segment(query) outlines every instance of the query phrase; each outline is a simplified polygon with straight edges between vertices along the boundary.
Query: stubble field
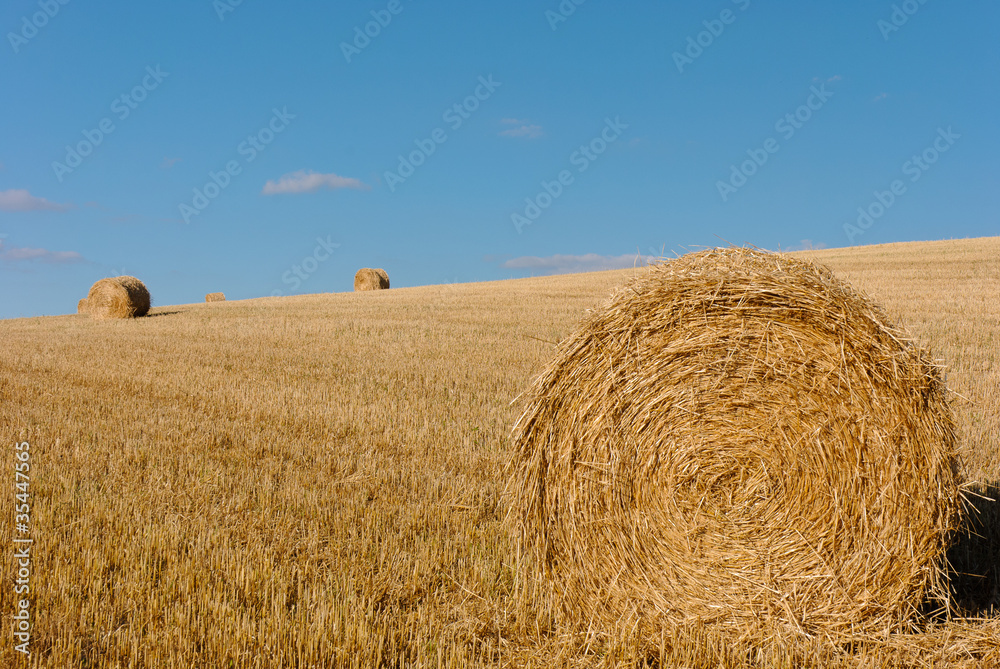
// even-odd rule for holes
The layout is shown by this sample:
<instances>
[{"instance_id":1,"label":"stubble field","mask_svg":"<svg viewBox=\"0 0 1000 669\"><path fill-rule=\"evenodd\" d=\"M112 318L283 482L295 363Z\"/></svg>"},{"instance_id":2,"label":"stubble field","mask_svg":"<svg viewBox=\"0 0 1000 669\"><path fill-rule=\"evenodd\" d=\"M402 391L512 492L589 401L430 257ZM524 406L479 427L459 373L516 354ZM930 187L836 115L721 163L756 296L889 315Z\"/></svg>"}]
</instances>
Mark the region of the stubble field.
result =
<instances>
[{"instance_id":1,"label":"stubble field","mask_svg":"<svg viewBox=\"0 0 1000 669\"><path fill-rule=\"evenodd\" d=\"M57 667L327 667L630 665L628 640L577 639L550 628L512 595L515 549L502 530L508 437L519 408L513 401L585 312L640 269L484 283L158 307L146 318L116 323L69 316L0 321L0 457L9 482L0 501L0 607L5 619L0 666ZM984 489L1000 477L1000 237L803 252L796 255L820 262L872 297L948 366L966 479ZM1000 606L1000 567L989 573L956 576L956 610L987 619L942 621L924 633L839 651L810 647L777 649L757 658L765 666L1000 666L1000 623L989 607ZM14 651L11 618L15 606L14 443L31 443L31 660ZM752 649L731 649L704 630L664 644L662 666L754 666ZM981 539L963 544L952 558L969 569L1000 556L1000 516L994 503L978 500Z\"/></svg>"}]
</instances>

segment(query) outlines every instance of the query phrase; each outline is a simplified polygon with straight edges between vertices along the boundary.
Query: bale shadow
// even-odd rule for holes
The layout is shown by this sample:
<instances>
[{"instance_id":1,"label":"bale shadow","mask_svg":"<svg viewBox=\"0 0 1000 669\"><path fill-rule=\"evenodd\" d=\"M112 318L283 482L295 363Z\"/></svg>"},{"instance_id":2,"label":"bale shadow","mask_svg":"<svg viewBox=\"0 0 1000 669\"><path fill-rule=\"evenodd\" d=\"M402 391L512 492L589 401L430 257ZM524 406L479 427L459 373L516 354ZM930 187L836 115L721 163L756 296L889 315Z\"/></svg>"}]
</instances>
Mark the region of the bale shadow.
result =
<instances>
[{"instance_id":1,"label":"bale shadow","mask_svg":"<svg viewBox=\"0 0 1000 669\"><path fill-rule=\"evenodd\" d=\"M151 312L145 315L144 318L150 318L164 316L174 315L179 314L184 312L181 310L177 310L175 311L169 311Z\"/></svg>"},{"instance_id":2,"label":"bale shadow","mask_svg":"<svg viewBox=\"0 0 1000 669\"><path fill-rule=\"evenodd\" d=\"M965 494L966 519L947 553L952 603L961 615L977 617L990 617L1000 615L1000 480L971 486Z\"/></svg>"}]
</instances>

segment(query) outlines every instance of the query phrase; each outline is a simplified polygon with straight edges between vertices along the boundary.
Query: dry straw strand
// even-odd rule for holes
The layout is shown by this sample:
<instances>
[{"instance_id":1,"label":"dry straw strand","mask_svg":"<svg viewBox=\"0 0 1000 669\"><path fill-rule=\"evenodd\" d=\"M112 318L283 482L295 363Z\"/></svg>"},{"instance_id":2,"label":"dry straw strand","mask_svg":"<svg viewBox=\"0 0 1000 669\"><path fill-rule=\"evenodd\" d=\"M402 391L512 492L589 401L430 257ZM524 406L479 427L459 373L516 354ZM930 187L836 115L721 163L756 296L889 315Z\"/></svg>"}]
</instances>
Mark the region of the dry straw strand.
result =
<instances>
[{"instance_id":1,"label":"dry straw strand","mask_svg":"<svg viewBox=\"0 0 1000 669\"><path fill-rule=\"evenodd\" d=\"M928 597L944 597L944 550L961 517L955 429L939 367L875 305L820 266L790 257L741 247L695 253L652 267L618 290L557 348L556 354L522 398L525 408L513 430L514 456L508 470L508 526L520 548L518 570L521 593L535 610L553 610L565 626L581 629L638 629L651 640L676 627L706 625L721 635L747 640L775 637L856 639L906 628Z\"/></svg>"},{"instance_id":2,"label":"dry straw strand","mask_svg":"<svg viewBox=\"0 0 1000 669\"><path fill-rule=\"evenodd\" d=\"M217 302L226 300L224 293L220 292L206 294L205 299L206 302Z\"/></svg>"},{"instance_id":3,"label":"dry straw strand","mask_svg":"<svg viewBox=\"0 0 1000 669\"><path fill-rule=\"evenodd\" d=\"M380 268L362 268L357 271L354 280L354 291L361 291L388 289L390 286L388 276L385 270Z\"/></svg>"},{"instance_id":4,"label":"dry straw strand","mask_svg":"<svg viewBox=\"0 0 1000 669\"><path fill-rule=\"evenodd\" d=\"M121 276L102 279L94 283L88 294L87 301L88 312L94 319L131 318L145 316L149 311L151 303L150 294L143 282L133 276Z\"/></svg>"}]
</instances>

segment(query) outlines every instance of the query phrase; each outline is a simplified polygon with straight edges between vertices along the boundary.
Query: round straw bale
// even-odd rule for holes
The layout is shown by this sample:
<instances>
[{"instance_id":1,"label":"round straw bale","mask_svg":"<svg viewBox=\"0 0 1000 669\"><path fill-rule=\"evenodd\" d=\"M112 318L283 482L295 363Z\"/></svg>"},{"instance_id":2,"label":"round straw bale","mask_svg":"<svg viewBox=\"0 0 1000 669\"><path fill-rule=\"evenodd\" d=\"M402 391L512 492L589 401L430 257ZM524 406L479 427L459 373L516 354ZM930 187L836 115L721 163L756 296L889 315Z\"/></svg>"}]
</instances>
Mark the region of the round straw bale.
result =
<instances>
[{"instance_id":1,"label":"round straw bale","mask_svg":"<svg viewBox=\"0 0 1000 669\"><path fill-rule=\"evenodd\" d=\"M212 302L225 301L226 299L224 293L220 292L206 294L205 298L206 302Z\"/></svg>"},{"instance_id":2,"label":"round straw bale","mask_svg":"<svg viewBox=\"0 0 1000 669\"><path fill-rule=\"evenodd\" d=\"M765 629L837 639L893 629L909 621L928 596L941 595L944 550L960 516L955 429L939 367L874 305L824 268L783 255L733 247L692 254L650 268L617 291L566 340L523 398L526 406L513 431L515 453L508 472L509 528L518 542L521 592L537 605L550 606L565 624L591 630L641 629L656 641L665 630L708 624L723 634L762 639Z\"/></svg>"},{"instance_id":3,"label":"round straw bale","mask_svg":"<svg viewBox=\"0 0 1000 669\"><path fill-rule=\"evenodd\" d=\"M78 301L77 314L87 314L87 304L88 303L87 298L83 298Z\"/></svg>"},{"instance_id":4,"label":"round straw bale","mask_svg":"<svg viewBox=\"0 0 1000 669\"><path fill-rule=\"evenodd\" d=\"M357 271L354 280L354 291L361 291L387 289L390 287L388 276L384 269L362 268Z\"/></svg>"},{"instance_id":5,"label":"round straw bale","mask_svg":"<svg viewBox=\"0 0 1000 669\"><path fill-rule=\"evenodd\" d=\"M145 285L139 279L129 276L121 276L102 279L93 284L87 298L88 312L96 319L141 317L147 314L151 305L150 295Z\"/></svg>"}]
</instances>

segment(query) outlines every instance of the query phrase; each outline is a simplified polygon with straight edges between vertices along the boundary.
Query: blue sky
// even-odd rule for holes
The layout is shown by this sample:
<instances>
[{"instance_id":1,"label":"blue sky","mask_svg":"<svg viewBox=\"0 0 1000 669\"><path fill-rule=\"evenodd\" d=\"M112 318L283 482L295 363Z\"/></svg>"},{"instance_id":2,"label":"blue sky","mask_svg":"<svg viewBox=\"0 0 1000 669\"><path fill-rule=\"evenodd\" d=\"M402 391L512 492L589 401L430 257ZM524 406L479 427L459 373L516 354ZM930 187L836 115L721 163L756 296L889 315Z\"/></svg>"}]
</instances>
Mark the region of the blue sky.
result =
<instances>
[{"instance_id":1,"label":"blue sky","mask_svg":"<svg viewBox=\"0 0 1000 669\"><path fill-rule=\"evenodd\" d=\"M358 267L383 267L395 287L506 278L633 265L634 258L730 242L774 249L997 235L1000 231L998 96L1000 4L983 0L955 3L934 0L768 3L740 0L691 3L529 2L289 2L186 0L162 3L7 0L0 8L0 140L0 318L70 313L96 279L123 273L141 277L159 305L201 301L206 292L224 291L229 299L350 290Z\"/></svg>"}]
</instances>

